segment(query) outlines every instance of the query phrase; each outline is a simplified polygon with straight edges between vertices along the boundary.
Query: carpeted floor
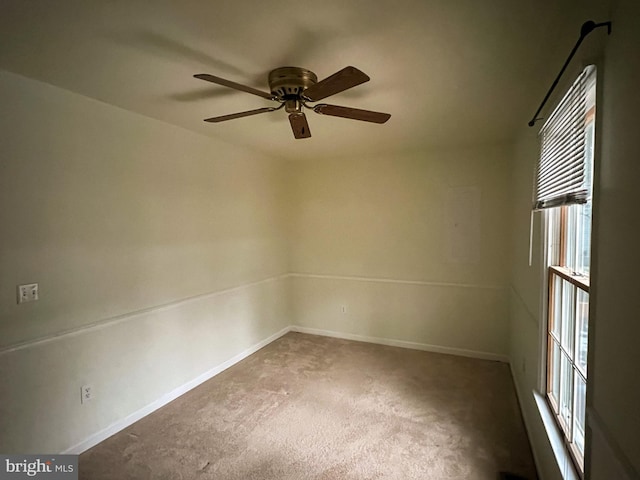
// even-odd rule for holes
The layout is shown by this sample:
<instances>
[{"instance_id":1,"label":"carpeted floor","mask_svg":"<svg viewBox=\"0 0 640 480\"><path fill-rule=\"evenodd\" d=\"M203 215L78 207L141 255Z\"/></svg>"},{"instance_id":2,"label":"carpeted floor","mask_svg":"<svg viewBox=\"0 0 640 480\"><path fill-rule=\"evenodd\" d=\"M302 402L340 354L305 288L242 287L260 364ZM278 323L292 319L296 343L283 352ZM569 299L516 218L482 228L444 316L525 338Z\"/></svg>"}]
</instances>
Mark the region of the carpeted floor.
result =
<instances>
[{"instance_id":1,"label":"carpeted floor","mask_svg":"<svg viewBox=\"0 0 640 480\"><path fill-rule=\"evenodd\" d=\"M517 404L508 365L501 363L295 333L289 333L245 360L81 455L79 462L80 479L150 479L335 480L412 479L439 480L497 480L499 470L512 472L533 480L537 477Z\"/></svg>"}]
</instances>

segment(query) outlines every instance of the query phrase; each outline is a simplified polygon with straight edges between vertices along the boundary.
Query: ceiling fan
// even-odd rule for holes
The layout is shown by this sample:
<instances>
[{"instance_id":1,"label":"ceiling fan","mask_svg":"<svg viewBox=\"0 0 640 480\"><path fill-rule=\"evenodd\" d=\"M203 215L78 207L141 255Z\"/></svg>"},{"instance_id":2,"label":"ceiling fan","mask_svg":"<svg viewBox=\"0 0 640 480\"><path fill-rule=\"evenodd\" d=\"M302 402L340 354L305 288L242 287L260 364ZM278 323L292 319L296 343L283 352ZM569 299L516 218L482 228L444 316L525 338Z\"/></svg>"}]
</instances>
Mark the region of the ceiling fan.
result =
<instances>
[{"instance_id":1,"label":"ceiling fan","mask_svg":"<svg viewBox=\"0 0 640 480\"><path fill-rule=\"evenodd\" d=\"M204 121L215 123L258 114L272 112L284 108L288 115L295 139L310 138L311 134L303 108L312 109L315 113L381 124L386 122L390 118L390 114L322 103L311 106L307 102L316 102L325 98L356 86L370 80L366 74L354 67L348 66L319 82L314 72L303 68L295 67L282 67L271 71L268 76L270 93L215 76L207 74L195 74L196 78L255 95L281 104L276 107L265 107L252 110L204 119Z\"/></svg>"}]
</instances>

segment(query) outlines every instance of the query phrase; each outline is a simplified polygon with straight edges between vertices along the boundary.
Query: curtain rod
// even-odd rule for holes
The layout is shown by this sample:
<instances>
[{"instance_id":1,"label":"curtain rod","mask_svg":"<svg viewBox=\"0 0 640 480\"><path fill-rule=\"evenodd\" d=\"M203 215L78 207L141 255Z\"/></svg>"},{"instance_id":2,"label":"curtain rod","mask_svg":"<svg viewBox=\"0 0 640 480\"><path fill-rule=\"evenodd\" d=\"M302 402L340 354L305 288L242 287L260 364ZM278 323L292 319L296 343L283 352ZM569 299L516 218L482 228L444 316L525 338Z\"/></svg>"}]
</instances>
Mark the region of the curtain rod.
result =
<instances>
[{"instance_id":1,"label":"curtain rod","mask_svg":"<svg viewBox=\"0 0 640 480\"><path fill-rule=\"evenodd\" d=\"M589 20L582 25L579 38L561 69L536 112L528 123L529 127L533 127L539 119L538 116L558 83L565 70L584 39L588 35L597 28L606 26L609 34L611 33L611 23L610 21L599 23Z\"/></svg>"}]
</instances>

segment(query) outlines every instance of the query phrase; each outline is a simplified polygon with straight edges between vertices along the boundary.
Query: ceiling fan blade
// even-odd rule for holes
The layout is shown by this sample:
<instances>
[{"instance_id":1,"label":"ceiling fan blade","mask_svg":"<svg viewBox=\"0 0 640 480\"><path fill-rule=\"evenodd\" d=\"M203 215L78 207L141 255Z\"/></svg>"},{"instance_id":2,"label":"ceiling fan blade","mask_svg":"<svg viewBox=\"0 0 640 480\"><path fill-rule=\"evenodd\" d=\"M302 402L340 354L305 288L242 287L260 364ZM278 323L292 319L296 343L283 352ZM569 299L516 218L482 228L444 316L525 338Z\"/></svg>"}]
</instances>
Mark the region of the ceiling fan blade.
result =
<instances>
[{"instance_id":1,"label":"ceiling fan blade","mask_svg":"<svg viewBox=\"0 0 640 480\"><path fill-rule=\"evenodd\" d=\"M370 80L368 76L361 71L354 67L349 66L324 79L304 90L303 96L310 101L314 102L346 90Z\"/></svg>"},{"instance_id":2,"label":"ceiling fan blade","mask_svg":"<svg viewBox=\"0 0 640 480\"><path fill-rule=\"evenodd\" d=\"M310 138L311 136L310 130L307 122L306 117L303 112L298 112L289 114L289 119L295 139Z\"/></svg>"},{"instance_id":3,"label":"ceiling fan blade","mask_svg":"<svg viewBox=\"0 0 640 480\"><path fill-rule=\"evenodd\" d=\"M248 93L262 97L270 100L274 100L274 96L270 93L263 92L263 91L228 80L222 78L207 74L195 74L194 77L203 80L213 83L231 88Z\"/></svg>"},{"instance_id":4,"label":"ceiling fan blade","mask_svg":"<svg viewBox=\"0 0 640 480\"><path fill-rule=\"evenodd\" d=\"M391 116L390 114L346 107L326 104L319 104L313 107L314 112L321 114L334 116L363 121L381 124L386 122Z\"/></svg>"},{"instance_id":5,"label":"ceiling fan blade","mask_svg":"<svg viewBox=\"0 0 640 480\"><path fill-rule=\"evenodd\" d=\"M208 118L204 120L205 122L216 123L225 121L249 116L264 113L270 112L280 109L275 107L266 107L262 108L248 111L231 114L215 117Z\"/></svg>"}]
</instances>

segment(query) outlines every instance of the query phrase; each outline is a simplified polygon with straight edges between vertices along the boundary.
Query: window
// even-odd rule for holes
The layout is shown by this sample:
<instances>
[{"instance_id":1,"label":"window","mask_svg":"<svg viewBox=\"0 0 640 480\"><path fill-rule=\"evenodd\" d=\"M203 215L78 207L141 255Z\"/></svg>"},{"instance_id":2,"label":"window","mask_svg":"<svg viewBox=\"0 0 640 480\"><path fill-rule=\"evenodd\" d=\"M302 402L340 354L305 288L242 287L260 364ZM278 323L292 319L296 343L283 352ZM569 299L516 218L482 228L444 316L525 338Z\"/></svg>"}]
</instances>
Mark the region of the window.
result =
<instances>
[{"instance_id":1,"label":"window","mask_svg":"<svg viewBox=\"0 0 640 480\"><path fill-rule=\"evenodd\" d=\"M541 130L542 148L537 175L534 210L544 210L546 226L545 242L548 278L547 300L546 359L546 397L564 437L568 448L580 472L584 471L585 426L589 301L589 284L591 241L592 189L595 117L595 67L588 67L579 77Z\"/></svg>"},{"instance_id":2,"label":"window","mask_svg":"<svg viewBox=\"0 0 640 480\"><path fill-rule=\"evenodd\" d=\"M589 300L589 271L577 269L570 266L578 260L588 263L589 237L583 237L586 223L590 225L590 204L556 207L546 212L548 225L548 257L550 261L548 268L547 359L547 398L563 432L569 447L579 468L583 470L585 423Z\"/></svg>"}]
</instances>

